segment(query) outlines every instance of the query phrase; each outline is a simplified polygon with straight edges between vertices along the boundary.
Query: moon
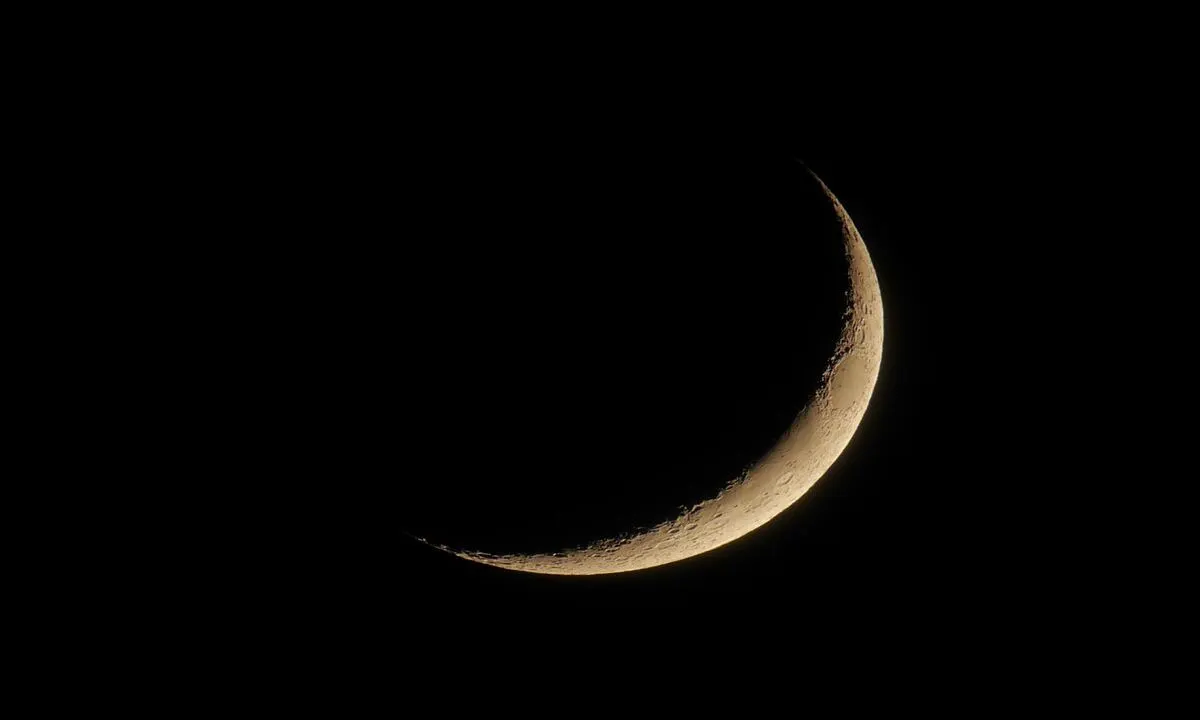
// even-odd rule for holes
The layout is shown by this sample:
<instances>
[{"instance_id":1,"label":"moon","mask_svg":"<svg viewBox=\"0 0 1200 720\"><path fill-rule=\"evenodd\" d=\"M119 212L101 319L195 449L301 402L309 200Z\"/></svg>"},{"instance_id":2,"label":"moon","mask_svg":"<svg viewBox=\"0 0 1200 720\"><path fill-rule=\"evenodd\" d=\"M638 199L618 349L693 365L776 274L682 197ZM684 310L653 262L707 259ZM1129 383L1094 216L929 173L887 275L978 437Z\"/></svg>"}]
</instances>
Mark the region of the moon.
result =
<instances>
[{"instance_id":1,"label":"moon","mask_svg":"<svg viewBox=\"0 0 1200 720\"><path fill-rule=\"evenodd\" d=\"M846 210L821 179L809 171L824 192L840 222L845 254L848 289L841 333L816 391L775 445L755 463L731 480L717 495L684 511L679 517L649 528L555 553L499 555L429 544L465 559L509 570L556 575L596 575L640 570L683 560L735 541L767 523L801 498L827 471L846 448L864 416L877 381L882 355L884 330L882 296L868 250Z\"/></svg>"}]
</instances>

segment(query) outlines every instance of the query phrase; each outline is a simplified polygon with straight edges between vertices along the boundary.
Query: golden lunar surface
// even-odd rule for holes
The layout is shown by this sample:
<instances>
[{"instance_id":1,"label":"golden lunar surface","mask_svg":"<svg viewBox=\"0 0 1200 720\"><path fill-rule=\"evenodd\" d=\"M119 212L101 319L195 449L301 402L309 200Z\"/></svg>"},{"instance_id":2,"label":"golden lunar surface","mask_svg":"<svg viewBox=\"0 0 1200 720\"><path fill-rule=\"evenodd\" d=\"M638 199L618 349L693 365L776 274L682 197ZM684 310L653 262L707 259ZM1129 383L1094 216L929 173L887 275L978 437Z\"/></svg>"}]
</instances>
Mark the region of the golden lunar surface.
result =
<instances>
[{"instance_id":1,"label":"golden lunar surface","mask_svg":"<svg viewBox=\"0 0 1200 720\"><path fill-rule=\"evenodd\" d=\"M840 220L848 265L849 287L842 331L819 388L775 446L747 470L732 480L717 496L694 506L677 518L633 534L606 539L584 547L548 554L498 555L436 546L463 558L498 567L525 572L567 575L591 575L639 570L686 559L731 542L764 525L802 497L831 466L845 449L864 415L876 383L882 355L884 325L881 293L867 248L843 206L814 173Z\"/></svg>"}]
</instances>

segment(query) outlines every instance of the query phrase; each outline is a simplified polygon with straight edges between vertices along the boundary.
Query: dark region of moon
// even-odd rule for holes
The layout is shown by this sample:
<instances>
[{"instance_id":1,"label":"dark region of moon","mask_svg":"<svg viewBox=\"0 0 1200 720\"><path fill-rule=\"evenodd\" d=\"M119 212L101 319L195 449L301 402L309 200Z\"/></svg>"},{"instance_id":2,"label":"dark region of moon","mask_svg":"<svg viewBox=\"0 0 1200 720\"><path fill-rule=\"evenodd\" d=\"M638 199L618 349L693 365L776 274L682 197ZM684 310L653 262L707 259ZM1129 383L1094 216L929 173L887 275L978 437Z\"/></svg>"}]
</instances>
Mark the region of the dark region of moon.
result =
<instances>
[{"instance_id":1,"label":"dark region of moon","mask_svg":"<svg viewBox=\"0 0 1200 720\"><path fill-rule=\"evenodd\" d=\"M421 180L407 185L395 223L405 244L399 261L372 268L348 305L357 311L341 331L362 359L360 377L347 377L347 391L363 397L374 423L345 419L354 438L345 471L358 474L365 501L384 485L401 529L447 546L503 553L554 552L677 517L679 509L712 497L737 473L771 448L817 387L841 330L847 286L841 227L818 183L792 158L749 154L657 153L638 150L564 157L550 150L423 166Z\"/></svg>"}]
</instances>

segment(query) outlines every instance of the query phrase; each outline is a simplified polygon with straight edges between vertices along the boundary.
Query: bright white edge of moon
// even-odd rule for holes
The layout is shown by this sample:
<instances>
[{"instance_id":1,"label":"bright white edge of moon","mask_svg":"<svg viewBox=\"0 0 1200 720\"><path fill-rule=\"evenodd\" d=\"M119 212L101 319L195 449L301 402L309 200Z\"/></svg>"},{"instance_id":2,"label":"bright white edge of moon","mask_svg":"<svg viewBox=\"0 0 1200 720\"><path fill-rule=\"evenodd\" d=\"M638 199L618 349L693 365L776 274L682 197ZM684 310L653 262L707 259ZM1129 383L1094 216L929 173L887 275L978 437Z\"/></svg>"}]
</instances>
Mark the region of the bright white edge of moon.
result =
<instances>
[{"instance_id":1,"label":"bright white edge of moon","mask_svg":"<svg viewBox=\"0 0 1200 720\"><path fill-rule=\"evenodd\" d=\"M802 497L830 468L848 444L865 413L878 377L883 345L883 307L879 285L867 248L845 209L819 177L812 175L824 190L840 220L848 264L849 287L842 331L818 390L772 449L727 485L717 496L694 506L675 519L629 534L601 540L585 547L547 554L497 555L434 545L462 558L510 570L557 575L593 575L641 570L693 557L733 541L763 526Z\"/></svg>"}]
</instances>

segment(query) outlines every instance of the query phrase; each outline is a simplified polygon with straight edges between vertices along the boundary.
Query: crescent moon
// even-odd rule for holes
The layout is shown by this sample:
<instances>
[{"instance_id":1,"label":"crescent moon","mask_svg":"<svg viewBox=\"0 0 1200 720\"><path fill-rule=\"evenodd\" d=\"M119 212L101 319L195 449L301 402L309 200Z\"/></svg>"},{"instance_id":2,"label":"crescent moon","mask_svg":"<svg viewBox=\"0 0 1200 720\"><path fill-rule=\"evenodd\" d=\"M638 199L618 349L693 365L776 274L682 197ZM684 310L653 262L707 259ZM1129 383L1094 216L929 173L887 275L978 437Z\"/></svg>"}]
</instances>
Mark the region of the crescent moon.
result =
<instances>
[{"instance_id":1,"label":"crescent moon","mask_svg":"<svg viewBox=\"0 0 1200 720\"><path fill-rule=\"evenodd\" d=\"M849 286L843 327L819 387L777 443L763 457L729 483L717 496L696 505L676 518L640 532L599 541L587 546L549 554L496 555L433 545L465 559L510 570L557 575L595 575L640 570L686 559L725 545L761 527L800 499L830 468L849 443L865 413L876 383L882 357L884 325L882 295L868 251L848 213L822 180L809 171L829 199L842 227Z\"/></svg>"}]
</instances>

